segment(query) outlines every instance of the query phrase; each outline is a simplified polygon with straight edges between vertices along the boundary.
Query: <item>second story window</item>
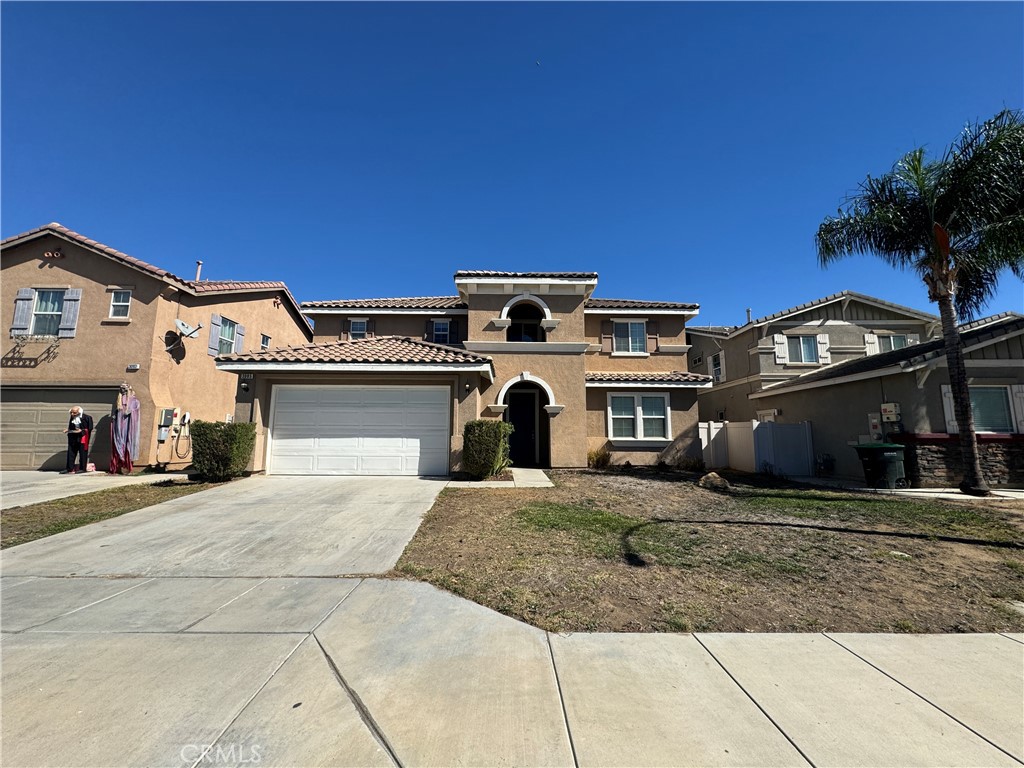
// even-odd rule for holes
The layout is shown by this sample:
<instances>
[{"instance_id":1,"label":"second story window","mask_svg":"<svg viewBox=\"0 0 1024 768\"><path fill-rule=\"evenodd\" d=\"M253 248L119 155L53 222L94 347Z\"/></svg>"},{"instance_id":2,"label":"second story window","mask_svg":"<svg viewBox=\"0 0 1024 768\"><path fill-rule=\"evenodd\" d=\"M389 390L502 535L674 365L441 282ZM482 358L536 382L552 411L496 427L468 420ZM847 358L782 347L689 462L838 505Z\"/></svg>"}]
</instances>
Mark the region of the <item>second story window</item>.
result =
<instances>
[{"instance_id":1,"label":"second story window","mask_svg":"<svg viewBox=\"0 0 1024 768\"><path fill-rule=\"evenodd\" d=\"M646 321L637 321L631 320L629 321L614 321L613 345L612 349L614 354L646 354L647 348Z\"/></svg>"},{"instance_id":2,"label":"second story window","mask_svg":"<svg viewBox=\"0 0 1024 768\"><path fill-rule=\"evenodd\" d=\"M219 354L229 354L234 352L237 324L233 321L222 317L221 322L218 346L218 350Z\"/></svg>"},{"instance_id":3,"label":"second story window","mask_svg":"<svg viewBox=\"0 0 1024 768\"><path fill-rule=\"evenodd\" d=\"M111 318L128 318L131 304L131 290L113 290L111 296L111 302L109 316Z\"/></svg>"},{"instance_id":4,"label":"second story window","mask_svg":"<svg viewBox=\"0 0 1024 768\"><path fill-rule=\"evenodd\" d=\"M269 349L271 344L271 337L265 334L261 334L260 350L265 350Z\"/></svg>"},{"instance_id":5,"label":"second story window","mask_svg":"<svg viewBox=\"0 0 1024 768\"><path fill-rule=\"evenodd\" d=\"M878 337L879 352L889 352L897 349L901 349L907 346L907 335L882 335Z\"/></svg>"},{"instance_id":6,"label":"second story window","mask_svg":"<svg viewBox=\"0 0 1024 768\"><path fill-rule=\"evenodd\" d=\"M446 319L433 319L433 343L449 345L451 336L450 330L450 321Z\"/></svg>"},{"instance_id":7,"label":"second story window","mask_svg":"<svg viewBox=\"0 0 1024 768\"><path fill-rule=\"evenodd\" d=\"M541 324L545 313L534 304L522 302L512 307L507 316L511 321L506 333L506 340L512 342L546 342L546 333Z\"/></svg>"},{"instance_id":8,"label":"second story window","mask_svg":"<svg viewBox=\"0 0 1024 768\"><path fill-rule=\"evenodd\" d=\"M367 338L368 319L362 318L360 319L351 319L349 327L349 339L354 340Z\"/></svg>"},{"instance_id":9,"label":"second story window","mask_svg":"<svg viewBox=\"0 0 1024 768\"><path fill-rule=\"evenodd\" d=\"M725 371L723 361L723 354L720 352L710 356L708 367L714 382L717 383L725 380Z\"/></svg>"},{"instance_id":10,"label":"second story window","mask_svg":"<svg viewBox=\"0 0 1024 768\"><path fill-rule=\"evenodd\" d=\"M818 348L818 341L816 336L787 336L789 362L794 363L819 363Z\"/></svg>"},{"instance_id":11,"label":"second story window","mask_svg":"<svg viewBox=\"0 0 1024 768\"><path fill-rule=\"evenodd\" d=\"M37 290L35 294L35 303L33 311L32 327L31 334L41 336L57 336L63 310L64 290Z\"/></svg>"}]
</instances>

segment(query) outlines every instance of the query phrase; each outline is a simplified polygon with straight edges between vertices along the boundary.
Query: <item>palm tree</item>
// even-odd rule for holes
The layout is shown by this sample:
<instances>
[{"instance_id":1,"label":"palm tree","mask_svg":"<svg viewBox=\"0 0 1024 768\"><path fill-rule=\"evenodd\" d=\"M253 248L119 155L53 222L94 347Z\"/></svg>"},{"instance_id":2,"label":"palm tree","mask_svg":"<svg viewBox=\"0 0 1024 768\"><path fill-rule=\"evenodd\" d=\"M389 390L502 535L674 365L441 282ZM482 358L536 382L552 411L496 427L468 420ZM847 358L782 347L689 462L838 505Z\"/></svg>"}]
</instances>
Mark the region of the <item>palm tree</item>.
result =
<instances>
[{"instance_id":1,"label":"palm tree","mask_svg":"<svg viewBox=\"0 0 1024 768\"><path fill-rule=\"evenodd\" d=\"M938 303L955 414L959 430L965 474L960 491L977 496L991 493L982 475L962 349L956 323L973 317L993 295L1000 273L1007 269L1024 278L1024 120L1020 111L1005 110L986 122L969 125L939 161L927 161L923 147L913 150L896 163L890 172L879 178L868 177L835 216L826 218L815 235L818 259L823 268L852 254L873 254L898 269L914 269L927 286L929 299Z\"/></svg>"}]
</instances>

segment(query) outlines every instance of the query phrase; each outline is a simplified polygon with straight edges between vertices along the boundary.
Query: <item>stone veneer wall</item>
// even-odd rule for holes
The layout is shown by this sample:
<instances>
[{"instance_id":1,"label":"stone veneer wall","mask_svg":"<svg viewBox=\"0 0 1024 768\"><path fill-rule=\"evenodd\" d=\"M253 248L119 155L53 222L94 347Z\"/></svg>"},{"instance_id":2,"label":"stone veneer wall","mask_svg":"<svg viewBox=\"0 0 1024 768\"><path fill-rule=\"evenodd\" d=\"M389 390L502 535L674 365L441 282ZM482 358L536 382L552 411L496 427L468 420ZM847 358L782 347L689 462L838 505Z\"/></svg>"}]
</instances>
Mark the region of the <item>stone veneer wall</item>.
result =
<instances>
[{"instance_id":1,"label":"stone veneer wall","mask_svg":"<svg viewBox=\"0 0 1024 768\"><path fill-rule=\"evenodd\" d=\"M893 435L892 439L905 445L905 471L912 487L956 487L963 478L961 451L958 435L940 434L904 434L899 436ZM1013 486L1024 486L1024 435L980 435L978 439L982 470L985 479L990 485Z\"/></svg>"}]
</instances>

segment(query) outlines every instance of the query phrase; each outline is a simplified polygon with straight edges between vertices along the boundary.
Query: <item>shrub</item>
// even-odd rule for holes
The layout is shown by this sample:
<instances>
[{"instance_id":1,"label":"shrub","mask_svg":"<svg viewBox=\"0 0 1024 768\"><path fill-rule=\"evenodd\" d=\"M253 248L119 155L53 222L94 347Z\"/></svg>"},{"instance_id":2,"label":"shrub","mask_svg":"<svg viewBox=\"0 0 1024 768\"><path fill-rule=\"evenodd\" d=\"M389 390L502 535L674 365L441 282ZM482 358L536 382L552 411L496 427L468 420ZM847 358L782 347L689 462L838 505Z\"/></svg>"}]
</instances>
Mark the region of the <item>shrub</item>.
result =
<instances>
[{"instance_id":1,"label":"shrub","mask_svg":"<svg viewBox=\"0 0 1024 768\"><path fill-rule=\"evenodd\" d=\"M463 470L475 479L482 479L499 474L511 464L509 457L509 437L513 430L512 425L504 421L482 419L469 421L465 424L463 436Z\"/></svg>"},{"instance_id":2,"label":"shrub","mask_svg":"<svg viewBox=\"0 0 1024 768\"><path fill-rule=\"evenodd\" d=\"M247 467L255 446L255 424L239 422L232 423L197 421L191 423L192 459L195 470L204 479L220 482L242 475Z\"/></svg>"},{"instance_id":3,"label":"shrub","mask_svg":"<svg viewBox=\"0 0 1024 768\"><path fill-rule=\"evenodd\" d=\"M607 447L603 447L599 449L589 451L587 460L589 469L605 469L609 466L611 459L611 454Z\"/></svg>"}]
</instances>

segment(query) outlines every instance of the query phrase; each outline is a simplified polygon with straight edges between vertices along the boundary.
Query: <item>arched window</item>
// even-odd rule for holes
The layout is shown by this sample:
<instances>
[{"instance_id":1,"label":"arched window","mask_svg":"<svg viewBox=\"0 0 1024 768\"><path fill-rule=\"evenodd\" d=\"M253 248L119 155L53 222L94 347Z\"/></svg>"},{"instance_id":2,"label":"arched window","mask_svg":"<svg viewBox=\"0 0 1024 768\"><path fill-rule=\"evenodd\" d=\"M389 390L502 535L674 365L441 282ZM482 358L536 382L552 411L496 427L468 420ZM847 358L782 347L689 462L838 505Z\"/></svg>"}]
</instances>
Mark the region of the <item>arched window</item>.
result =
<instances>
[{"instance_id":1,"label":"arched window","mask_svg":"<svg viewBox=\"0 0 1024 768\"><path fill-rule=\"evenodd\" d=\"M539 307L529 302L524 301L517 304L508 311L508 317L511 321L506 333L506 340L512 342L546 342L546 333L540 323L544 318L544 313Z\"/></svg>"}]
</instances>

